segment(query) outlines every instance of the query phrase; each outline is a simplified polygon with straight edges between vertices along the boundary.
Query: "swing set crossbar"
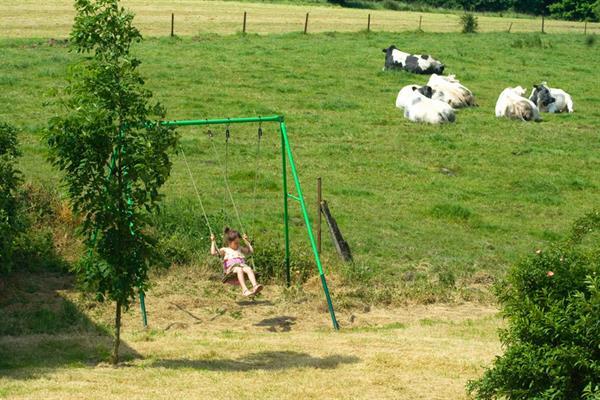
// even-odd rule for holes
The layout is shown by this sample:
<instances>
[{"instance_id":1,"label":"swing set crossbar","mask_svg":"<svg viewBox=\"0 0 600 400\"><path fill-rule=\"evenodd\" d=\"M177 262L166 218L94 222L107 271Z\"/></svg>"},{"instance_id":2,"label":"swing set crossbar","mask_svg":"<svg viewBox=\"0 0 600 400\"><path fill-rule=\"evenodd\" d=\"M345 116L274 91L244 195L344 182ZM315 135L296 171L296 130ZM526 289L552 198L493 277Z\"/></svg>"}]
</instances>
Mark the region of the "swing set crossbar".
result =
<instances>
[{"instance_id":1,"label":"swing set crossbar","mask_svg":"<svg viewBox=\"0 0 600 400\"><path fill-rule=\"evenodd\" d=\"M253 123L271 122L275 122L284 123L284 117L279 115L272 115L274 116L256 117L228 118L214 119L185 120L166 121L162 122L162 125L167 126L171 126L175 127L180 126L191 126L214 125L226 125L230 124Z\"/></svg>"},{"instance_id":2,"label":"swing set crossbar","mask_svg":"<svg viewBox=\"0 0 600 400\"><path fill-rule=\"evenodd\" d=\"M290 258L289 219L288 206L288 199L291 198L299 203L307 231L308 237L321 280L322 286L326 299L332 323L335 330L339 330L339 325L335 315L333 305L323 269L319 253L313 233L308 212L302 191L288 136L284 117L281 115L271 115L273 116L255 117L229 118L185 120L164 121L160 123L164 126L171 127L219 125L274 122L279 124L281 140L282 184L283 196L284 218L285 257L286 273L286 281L288 288L291 283ZM288 164L294 183L297 195L295 196L288 192ZM145 308L142 311L145 316Z\"/></svg>"}]
</instances>

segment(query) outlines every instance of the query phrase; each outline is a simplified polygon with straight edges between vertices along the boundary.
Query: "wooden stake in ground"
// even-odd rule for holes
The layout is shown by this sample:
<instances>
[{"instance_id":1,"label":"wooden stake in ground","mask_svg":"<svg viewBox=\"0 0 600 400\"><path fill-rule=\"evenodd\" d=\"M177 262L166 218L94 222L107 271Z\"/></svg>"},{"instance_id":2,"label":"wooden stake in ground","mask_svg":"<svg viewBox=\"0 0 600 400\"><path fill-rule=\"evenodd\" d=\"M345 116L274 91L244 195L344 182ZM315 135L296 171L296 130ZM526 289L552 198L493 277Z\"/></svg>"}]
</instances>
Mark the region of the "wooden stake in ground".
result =
<instances>
[{"instance_id":1,"label":"wooden stake in ground","mask_svg":"<svg viewBox=\"0 0 600 400\"><path fill-rule=\"evenodd\" d=\"M349 245L345 240L339 228L335 219L332 215L329 209L327 202L324 199L321 203L321 209L327 223L336 249L341 258L346 262L352 261L352 257Z\"/></svg>"},{"instance_id":2,"label":"wooden stake in ground","mask_svg":"<svg viewBox=\"0 0 600 400\"><path fill-rule=\"evenodd\" d=\"M246 34L246 28L247 16L247 12L245 11L243 15L243 26L242 33Z\"/></svg>"},{"instance_id":3,"label":"wooden stake in ground","mask_svg":"<svg viewBox=\"0 0 600 400\"><path fill-rule=\"evenodd\" d=\"M367 32L370 32L371 26L371 14L368 14L368 21L367 28Z\"/></svg>"},{"instance_id":4,"label":"wooden stake in ground","mask_svg":"<svg viewBox=\"0 0 600 400\"><path fill-rule=\"evenodd\" d=\"M545 33L545 18L543 14L542 15L542 19L541 32L544 33Z\"/></svg>"},{"instance_id":5,"label":"wooden stake in ground","mask_svg":"<svg viewBox=\"0 0 600 400\"><path fill-rule=\"evenodd\" d=\"M306 15L304 27L304 34L307 34L308 25L309 17L309 13L306 13Z\"/></svg>"},{"instance_id":6,"label":"wooden stake in ground","mask_svg":"<svg viewBox=\"0 0 600 400\"><path fill-rule=\"evenodd\" d=\"M175 33L174 32L174 22L175 18L174 17L174 13L172 13L171 18L171 32L170 36L173 37L174 37Z\"/></svg>"},{"instance_id":7,"label":"wooden stake in ground","mask_svg":"<svg viewBox=\"0 0 600 400\"><path fill-rule=\"evenodd\" d=\"M422 29L422 16L420 16L419 21L419 26L418 30L421 31Z\"/></svg>"},{"instance_id":8,"label":"wooden stake in ground","mask_svg":"<svg viewBox=\"0 0 600 400\"><path fill-rule=\"evenodd\" d=\"M511 31L511 27L512 29L513 22L511 22L508 29L508 33L512 32Z\"/></svg>"}]
</instances>

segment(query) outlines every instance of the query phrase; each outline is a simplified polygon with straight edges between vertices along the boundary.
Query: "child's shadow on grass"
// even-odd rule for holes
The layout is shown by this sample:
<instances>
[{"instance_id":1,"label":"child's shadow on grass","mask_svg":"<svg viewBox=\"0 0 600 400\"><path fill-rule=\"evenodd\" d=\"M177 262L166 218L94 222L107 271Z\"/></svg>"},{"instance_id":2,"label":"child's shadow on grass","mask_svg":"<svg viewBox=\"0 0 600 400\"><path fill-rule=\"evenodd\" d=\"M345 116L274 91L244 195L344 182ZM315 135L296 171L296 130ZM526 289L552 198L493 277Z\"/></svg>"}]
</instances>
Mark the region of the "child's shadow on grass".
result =
<instances>
[{"instance_id":1,"label":"child's shadow on grass","mask_svg":"<svg viewBox=\"0 0 600 400\"><path fill-rule=\"evenodd\" d=\"M335 369L341 364L350 364L360 362L359 358L354 356L338 355L334 355L323 357L314 357L309 354L290 351L267 351L250 354L236 359L209 359L203 360L175 359L159 360L153 363L152 366L176 369L183 368L190 368L202 370L217 371L226 371L241 372L259 370L272 371L298 368Z\"/></svg>"},{"instance_id":2,"label":"child's shadow on grass","mask_svg":"<svg viewBox=\"0 0 600 400\"><path fill-rule=\"evenodd\" d=\"M282 316L264 319L253 325L261 327L266 327L267 331L276 333L277 332L289 332L292 330L292 326L295 325L296 317L286 316Z\"/></svg>"}]
</instances>

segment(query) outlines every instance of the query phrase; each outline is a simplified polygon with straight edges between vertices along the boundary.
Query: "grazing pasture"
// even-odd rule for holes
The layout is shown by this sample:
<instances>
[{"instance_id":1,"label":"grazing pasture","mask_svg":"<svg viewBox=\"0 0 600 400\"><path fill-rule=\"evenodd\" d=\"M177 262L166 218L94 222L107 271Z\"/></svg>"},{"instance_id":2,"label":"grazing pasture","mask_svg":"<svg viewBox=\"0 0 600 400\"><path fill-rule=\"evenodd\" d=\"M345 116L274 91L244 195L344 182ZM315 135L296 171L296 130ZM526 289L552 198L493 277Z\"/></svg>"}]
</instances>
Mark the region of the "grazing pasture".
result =
<instances>
[{"instance_id":1,"label":"grazing pasture","mask_svg":"<svg viewBox=\"0 0 600 400\"><path fill-rule=\"evenodd\" d=\"M597 204L600 191L600 145L598 130L600 98L597 88L598 45L580 35L505 33L343 33L248 35L197 34L204 31L231 32L242 5L234 2L190 2L180 32L190 37L150 38L137 47L149 87L166 106L171 119L284 114L307 200L315 199L315 178L324 177L325 196L355 256L355 264L340 265L327 239L323 254L342 331L332 333L315 277L288 290L271 284L257 303L238 301L235 294L213 278L219 266L206 263L207 234L183 160L175 154L173 174L167 185L159 225L173 249L186 254L183 264L166 271L154 271L147 299L150 327L142 330L136 308L127 313L123 337L129 360L118 370L107 366L111 309L84 299L64 275L45 272L7 280L0 298L0 348L0 398L20 399L131 398L294 398L463 399L466 380L476 377L500 350L495 331L501 324L494 307L486 305L489 287L516 259L561 237L574 219ZM77 59L60 41L34 37L65 37L71 21L70 2L0 4L0 117L22 128L20 166L27 180L50 187L58 183L58 173L48 165L41 134L49 118L61 108L53 96L63 86L67 65ZM265 136L258 164L258 196L254 198L256 127L233 126L228 173L245 223L259 246L280 248L282 225L279 144L275 127L264 125ZM393 44L410 53L435 55L476 96L478 107L461 109L454 124L435 126L410 123L394 105L398 90L408 84L425 84L428 78L401 71L383 72L384 57L380 49ZM181 129L181 143L212 219L231 223L218 159L224 157L223 130L215 130L216 157L203 129ZM495 118L493 105L505 86L530 86L543 80L574 95L575 114L544 114L540 124ZM168 32L168 14L182 4L131 1L126 3L138 12L141 29L150 36ZM243 4L249 10L272 10L260 25L263 33L299 30L290 24L304 7ZM314 8L331 17L313 30L358 30L365 11ZM308 260L302 221L293 207L293 258ZM439 14L439 30L456 30L452 17ZM374 12L375 22L381 17L413 14ZM336 18L341 26L327 25Z\"/></svg>"},{"instance_id":2,"label":"grazing pasture","mask_svg":"<svg viewBox=\"0 0 600 400\"><path fill-rule=\"evenodd\" d=\"M244 11L248 12L247 32L264 34L271 33L297 32L303 30L306 12L310 13L309 32L339 31L338 32L367 30L367 15L371 13L371 29L377 31L415 31L419 26L419 21L422 17L421 29L428 32L460 32L459 13L431 13L352 9L326 6L322 4L306 4L302 5L246 2L193 0L183 1L159 0L124 0L123 4L132 9L137 15L137 25L144 34L151 36L165 36L170 34L171 13L175 14L175 33L179 35L194 35L202 33L231 34L242 30L242 16ZM17 37L64 37L68 35L74 14L71 0L50 0L42 2L34 0L25 0L17 2L1 2L0 7L0 36ZM541 18L512 18L487 15L480 15L479 27L482 32L506 32L510 26L511 32L541 32ZM585 25L581 22L545 20L545 31L549 33L583 33ZM587 23L587 33L600 33L600 23Z\"/></svg>"},{"instance_id":3,"label":"grazing pasture","mask_svg":"<svg viewBox=\"0 0 600 400\"><path fill-rule=\"evenodd\" d=\"M373 278L389 285L391 279L401 277L409 289L428 295L455 285L465 298L478 297L479 283L498 276L521 255L560 237L570 222L597 203L600 187L599 94L594 90L600 53L576 35L492 34L467 35L455 34L330 33L307 36L301 34L229 36L205 35L179 39L149 39L136 49L144 61L143 68L149 86L167 107L171 119L285 114L307 199L315 198L315 178L324 177L325 196L355 254L356 264L350 269L356 281ZM41 141L41 130L58 106L51 101L51 94L62 85L67 63L77 57L53 41L25 39L1 39L0 44L4 56L0 62L0 118L12 121L24 129L22 168L27 179L50 184L57 182L57 174L45 161L45 149ZM233 126L230 150L230 177L238 204L251 235L265 244L281 244L281 202L279 168L279 145L275 127L266 126L264 143L259 160L259 188L256 203L253 196L256 127ZM456 123L446 126L427 126L408 122L394 104L398 89L410 83L424 84L428 77L402 72L383 72L384 55L381 49L392 44L437 57L447 65L447 70L473 91L480 107L458 110ZM530 86L543 80L574 95L575 114L544 114L542 123L525 123L495 118L494 108L498 95L506 86ZM202 233L202 219L183 161L176 156L172 179L166 184L164 213L174 227L173 239L179 246L189 246L201 259L208 245ZM203 129L181 129L182 142L210 214L216 216L226 204L222 173ZM302 254L306 248L300 215L293 219L293 247ZM224 158L223 131L216 130L217 149ZM326 266L336 262L326 239Z\"/></svg>"}]
</instances>

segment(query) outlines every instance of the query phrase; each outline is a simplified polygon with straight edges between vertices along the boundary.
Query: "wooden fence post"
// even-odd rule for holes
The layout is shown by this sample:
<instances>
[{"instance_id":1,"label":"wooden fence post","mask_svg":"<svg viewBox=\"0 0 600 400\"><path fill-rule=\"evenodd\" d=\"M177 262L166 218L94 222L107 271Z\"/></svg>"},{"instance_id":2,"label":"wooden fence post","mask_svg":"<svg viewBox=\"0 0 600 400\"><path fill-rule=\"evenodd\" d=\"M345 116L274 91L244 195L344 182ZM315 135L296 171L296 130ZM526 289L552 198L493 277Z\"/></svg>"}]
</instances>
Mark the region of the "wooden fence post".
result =
<instances>
[{"instance_id":1,"label":"wooden fence post","mask_svg":"<svg viewBox=\"0 0 600 400\"><path fill-rule=\"evenodd\" d=\"M587 21L585 21L584 26L584 35L587 35Z\"/></svg>"},{"instance_id":2,"label":"wooden fence post","mask_svg":"<svg viewBox=\"0 0 600 400\"><path fill-rule=\"evenodd\" d=\"M367 28L367 32L370 32L371 24L371 14L368 14L368 21Z\"/></svg>"},{"instance_id":3,"label":"wooden fence post","mask_svg":"<svg viewBox=\"0 0 600 400\"><path fill-rule=\"evenodd\" d=\"M304 27L304 34L307 34L308 25L309 17L309 13L306 13L306 15Z\"/></svg>"},{"instance_id":4,"label":"wooden fence post","mask_svg":"<svg viewBox=\"0 0 600 400\"><path fill-rule=\"evenodd\" d=\"M244 11L243 18L243 26L242 33L246 34L246 27L247 17L247 13L248 12Z\"/></svg>"},{"instance_id":5,"label":"wooden fence post","mask_svg":"<svg viewBox=\"0 0 600 400\"><path fill-rule=\"evenodd\" d=\"M511 27L512 29L513 22L511 22L508 29L508 33L512 32L511 31Z\"/></svg>"},{"instance_id":6,"label":"wooden fence post","mask_svg":"<svg viewBox=\"0 0 600 400\"><path fill-rule=\"evenodd\" d=\"M317 244L318 252L321 253L322 249L322 207L322 181L321 177L317 177L317 211L318 215L317 220Z\"/></svg>"},{"instance_id":7,"label":"wooden fence post","mask_svg":"<svg viewBox=\"0 0 600 400\"><path fill-rule=\"evenodd\" d=\"M541 32L544 33L545 33L545 18L543 13L542 15L542 19Z\"/></svg>"},{"instance_id":8,"label":"wooden fence post","mask_svg":"<svg viewBox=\"0 0 600 400\"><path fill-rule=\"evenodd\" d=\"M421 31L422 29L422 16L420 16L419 21L419 26L418 30Z\"/></svg>"},{"instance_id":9,"label":"wooden fence post","mask_svg":"<svg viewBox=\"0 0 600 400\"><path fill-rule=\"evenodd\" d=\"M171 32L170 36L173 37L174 37L175 34L174 29L174 19L175 21L174 13L172 13L171 18Z\"/></svg>"}]
</instances>

